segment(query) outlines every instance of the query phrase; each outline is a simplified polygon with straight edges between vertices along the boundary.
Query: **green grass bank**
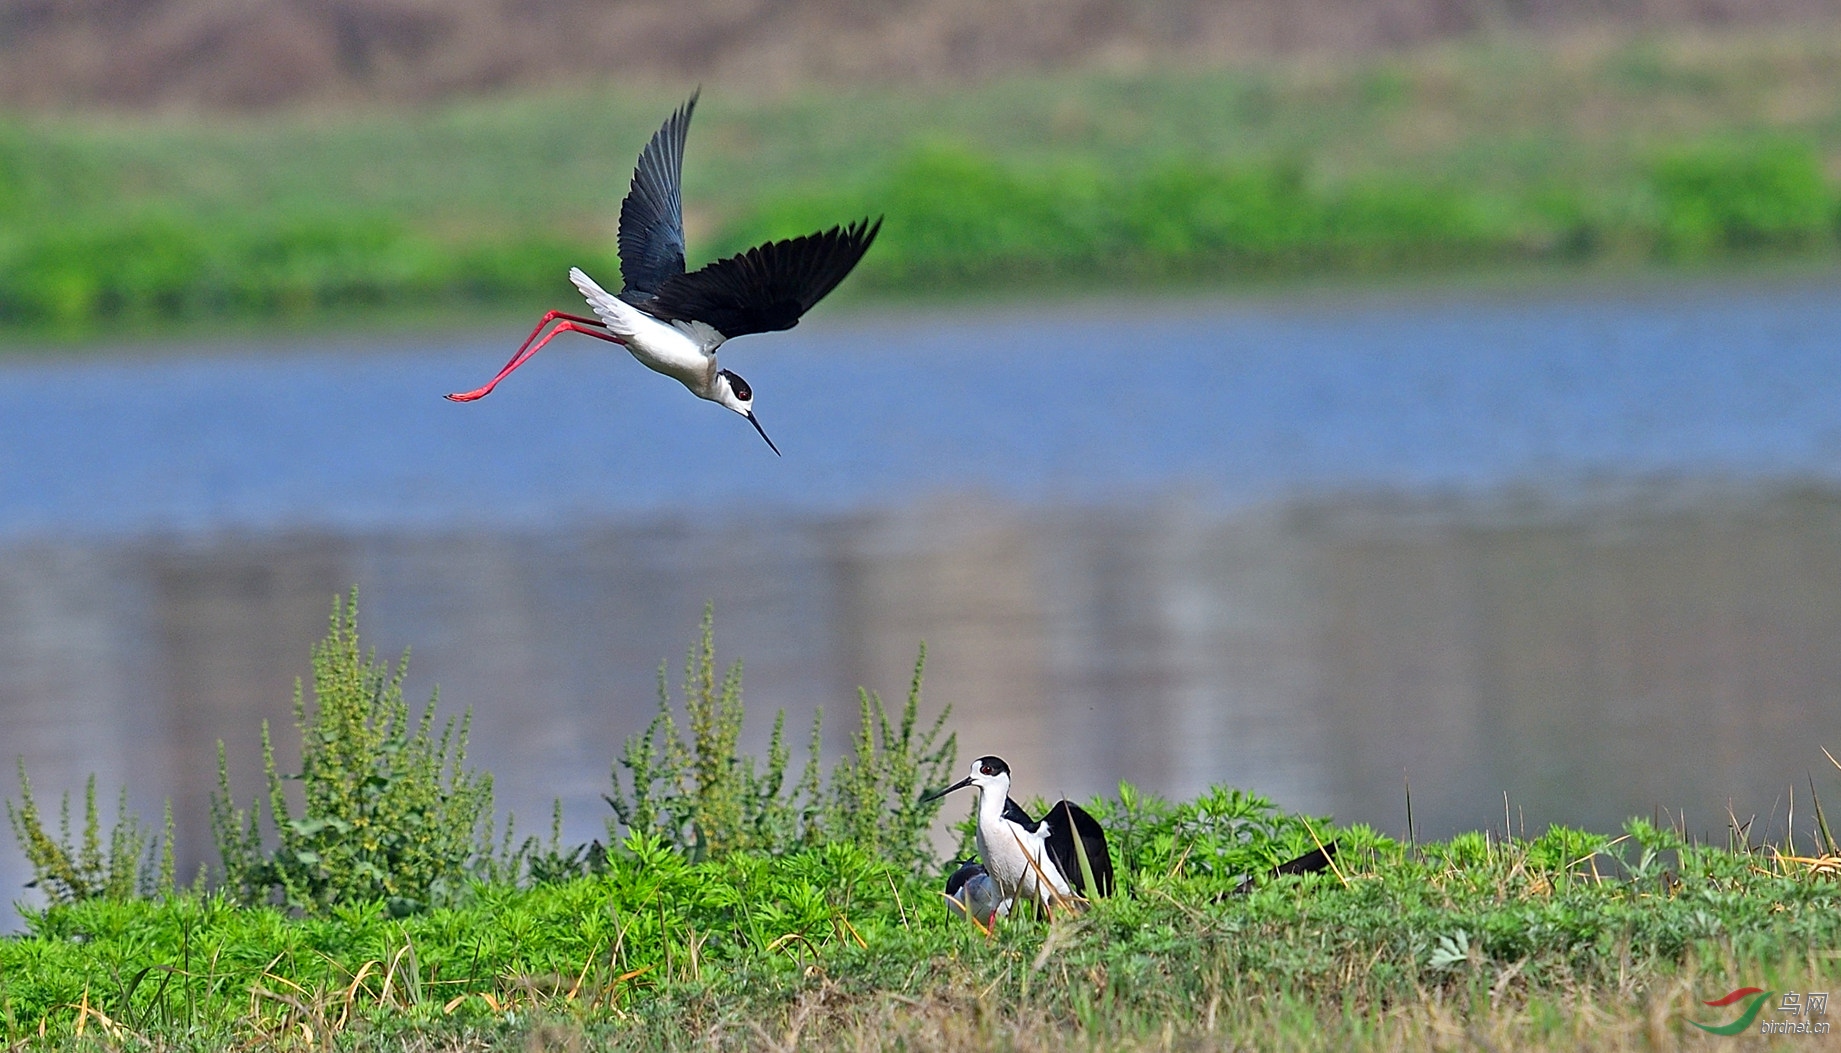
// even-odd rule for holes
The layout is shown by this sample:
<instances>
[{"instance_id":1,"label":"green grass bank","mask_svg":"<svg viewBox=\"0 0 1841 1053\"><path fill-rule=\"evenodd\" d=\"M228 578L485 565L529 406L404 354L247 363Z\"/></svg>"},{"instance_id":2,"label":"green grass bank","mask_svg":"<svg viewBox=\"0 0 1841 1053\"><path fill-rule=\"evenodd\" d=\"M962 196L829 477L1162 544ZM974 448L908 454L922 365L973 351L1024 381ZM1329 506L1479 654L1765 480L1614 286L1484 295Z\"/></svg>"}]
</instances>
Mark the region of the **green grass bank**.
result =
<instances>
[{"instance_id":1,"label":"green grass bank","mask_svg":"<svg viewBox=\"0 0 1841 1053\"><path fill-rule=\"evenodd\" d=\"M842 294L849 297L1282 280L1302 276L1456 272L1534 262L1574 269L1841 257L1841 32L1494 38L1357 62L1123 74L1083 73L921 89L814 90L753 100L710 93L699 112L685 172L693 261L868 214L888 216L883 236ZM619 92L450 104L417 112L294 113L255 119L47 117L0 122L0 327L78 334L220 318L315 319L354 309L531 308L565 300L568 265L612 274L616 209L638 149L677 98Z\"/></svg>"},{"instance_id":2,"label":"green grass bank","mask_svg":"<svg viewBox=\"0 0 1841 1053\"><path fill-rule=\"evenodd\" d=\"M124 815L105 825L94 797L51 818L22 777L7 812L46 902L27 911L25 933L0 938L0 1041L9 1049L221 1050L776 1049L1713 1049L1742 1011L1704 1005L1744 986L1771 992L1762 1021L1781 1020L1780 993L1831 992L1841 940L1841 859L1818 806L1802 846L1751 844L1742 828L1713 845L1640 819L1615 836L1556 826L1533 836L1484 831L1422 844L1283 810L1259 796L1220 787L1187 802L1167 802L1127 787L1087 805L1107 828L1121 891L1085 910L1002 920L990 935L947 912L929 832L939 806L919 799L956 772L956 741L917 720L925 655L900 708L860 692L854 748L825 771L814 747L798 777L779 721L766 757L739 757L741 665L718 666L709 619L687 658L678 702L661 685L659 714L613 761L605 839L569 846L560 839L494 834L489 775L466 765L467 721L405 703L402 672L361 649L354 600L338 606L296 707L302 770L280 772L264 735L265 791L243 809L223 787L213 804L221 864L181 882L164 835ZM1334 838L1341 848L1333 872L1241 884L1241 879Z\"/></svg>"}]
</instances>

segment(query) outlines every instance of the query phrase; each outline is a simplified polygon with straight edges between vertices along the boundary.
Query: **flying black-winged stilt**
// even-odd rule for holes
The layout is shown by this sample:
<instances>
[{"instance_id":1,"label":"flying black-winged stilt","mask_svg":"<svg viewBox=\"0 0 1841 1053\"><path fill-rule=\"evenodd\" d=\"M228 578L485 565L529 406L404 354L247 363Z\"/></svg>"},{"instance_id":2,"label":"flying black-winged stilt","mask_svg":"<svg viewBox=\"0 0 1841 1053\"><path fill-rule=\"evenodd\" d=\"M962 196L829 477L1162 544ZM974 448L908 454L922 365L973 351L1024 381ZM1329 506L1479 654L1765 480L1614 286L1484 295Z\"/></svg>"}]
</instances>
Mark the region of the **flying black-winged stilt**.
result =
<instances>
[{"instance_id":1,"label":"flying black-winged stilt","mask_svg":"<svg viewBox=\"0 0 1841 1053\"><path fill-rule=\"evenodd\" d=\"M1103 829L1085 810L1065 799L1055 804L1041 820L1034 820L1007 795L1011 780L1008 764L994 755L974 759L966 778L925 798L929 801L970 785L979 793L975 842L985 875L995 885L995 915L1004 915L1019 896L1047 910L1093 895L1110 895L1114 888L1113 871ZM966 876L965 886L977 879L966 867L953 877ZM1082 854L1094 885L1090 890L1082 871Z\"/></svg>"},{"instance_id":2,"label":"flying black-winged stilt","mask_svg":"<svg viewBox=\"0 0 1841 1053\"><path fill-rule=\"evenodd\" d=\"M687 128L699 96L695 94L659 128L640 156L619 216L618 247L624 288L612 296L577 267L569 276L591 306L595 319L554 310L546 313L511 360L488 384L472 391L445 396L463 403L481 398L561 332L578 332L625 346L642 365L682 382L693 394L744 415L778 456L777 449L752 411L753 390L741 376L717 365L716 351L728 338L788 329L848 275L875 239L882 220L858 222L787 240L769 242L686 274L681 209L681 171ZM539 339L550 322L558 323Z\"/></svg>"}]
</instances>

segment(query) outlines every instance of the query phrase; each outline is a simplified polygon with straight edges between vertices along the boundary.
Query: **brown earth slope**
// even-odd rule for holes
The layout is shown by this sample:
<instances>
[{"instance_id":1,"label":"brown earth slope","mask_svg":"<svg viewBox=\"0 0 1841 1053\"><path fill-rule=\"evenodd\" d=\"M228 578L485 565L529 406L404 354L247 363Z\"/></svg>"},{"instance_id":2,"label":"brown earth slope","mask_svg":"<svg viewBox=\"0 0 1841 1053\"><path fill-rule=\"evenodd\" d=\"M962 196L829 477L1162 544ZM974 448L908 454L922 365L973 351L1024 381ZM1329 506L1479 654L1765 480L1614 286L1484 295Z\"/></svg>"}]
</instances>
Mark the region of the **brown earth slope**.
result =
<instances>
[{"instance_id":1,"label":"brown earth slope","mask_svg":"<svg viewBox=\"0 0 1841 1053\"><path fill-rule=\"evenodd\" d=\"M428 100L463 94L622 77L677 86L690 79L772 91L799 84L984 77L1054 66L1141 67L1152 62L1202 64L1281 55L1373 51L1481 32L1570 28L1596 23L1631 25L1748 25L1841 19L1841 0L0 0L0 108L162 108L255 109L316 103Z\"/></svg>"}]
</instances>

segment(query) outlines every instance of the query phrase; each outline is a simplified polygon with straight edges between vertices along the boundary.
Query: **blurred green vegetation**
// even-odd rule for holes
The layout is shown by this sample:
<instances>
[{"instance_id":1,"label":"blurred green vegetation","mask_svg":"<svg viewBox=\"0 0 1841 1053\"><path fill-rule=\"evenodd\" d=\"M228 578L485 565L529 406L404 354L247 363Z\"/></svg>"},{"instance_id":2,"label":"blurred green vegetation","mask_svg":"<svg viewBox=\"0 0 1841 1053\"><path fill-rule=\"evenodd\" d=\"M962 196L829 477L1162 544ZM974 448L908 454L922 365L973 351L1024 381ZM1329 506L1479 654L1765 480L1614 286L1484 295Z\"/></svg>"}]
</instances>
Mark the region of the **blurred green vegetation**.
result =
<instances>
[{"instance_id":1,"label":"blurred green vegetation","mask_svg":"<svg viewBox=\"0 0 1841 1053\"><path fill-rule=\"evenodd\" d=\"M1509 38L1328 67L1037 75L995 83L754 96L712 88L701 106L686 168L686 215L694 263L775 237L886 214L885 233L841 296L1284 279L1321 274L1438 273L1484 265L1634 266L1840 256L1841 36L1810 35L1557 42ZM0 122L0 328L84 332L230 317L314 319L353 309L533 308L568 301L567 267L612 275L616 210L638 148L677 98L626 89L457 104L414 112L236 118L17 118Z\"/></svg>"},{"instance_id":2,"label":"blurred green vegetation","mask_svg":"<svg viewBox=\"0 0 1841 1053\"><path fill-rule=\"evenodd\" d=\"M1316 186L1301 165L1283 164L1232 166L1179 159L1116 175L1073 163L1022 168L965 149L921 148L854 188L769 201L723 231L718 248L732 252L764 238L788 236L861 214L886 214L885 232L860 268L860 284L887 290L1033 285L1048 282L1152 281L1265 272L1365 271L1397 265L1433 267L1461 260L1539 255L1539 230L1522 218L1455 188L1379 180L1341 188Z\"/></svg>"}]
</instances>

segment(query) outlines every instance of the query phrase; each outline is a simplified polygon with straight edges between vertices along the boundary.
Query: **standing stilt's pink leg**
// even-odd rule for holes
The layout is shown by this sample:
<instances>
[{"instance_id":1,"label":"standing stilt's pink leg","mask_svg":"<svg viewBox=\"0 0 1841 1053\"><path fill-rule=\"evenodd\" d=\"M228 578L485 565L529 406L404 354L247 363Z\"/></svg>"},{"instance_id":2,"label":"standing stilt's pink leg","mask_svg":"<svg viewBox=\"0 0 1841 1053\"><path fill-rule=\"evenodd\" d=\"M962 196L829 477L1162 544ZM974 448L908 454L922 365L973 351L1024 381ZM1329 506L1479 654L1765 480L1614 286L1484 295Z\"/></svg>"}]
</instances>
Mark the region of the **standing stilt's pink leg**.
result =
<instances>
[{"instance_id":1,"label":"standing stilt's pink leg","mask_svg":"<svg viewBox=\"0 0 1841 1053\"><path fill-rule=\"evenodd\" d=\"M606 331L600 320L553 310L546 313L504 368L486 385L473 391L445 395L447 399L460 402L472 401L485 396L502 380L531 357L559 333L566 331L578 332L601 339L620 344L625 341ZM538 336L545 326L558 319L563 320L539 341ZM582 326L595 326L591 330Z\"/></svg>"}]
</instances>

